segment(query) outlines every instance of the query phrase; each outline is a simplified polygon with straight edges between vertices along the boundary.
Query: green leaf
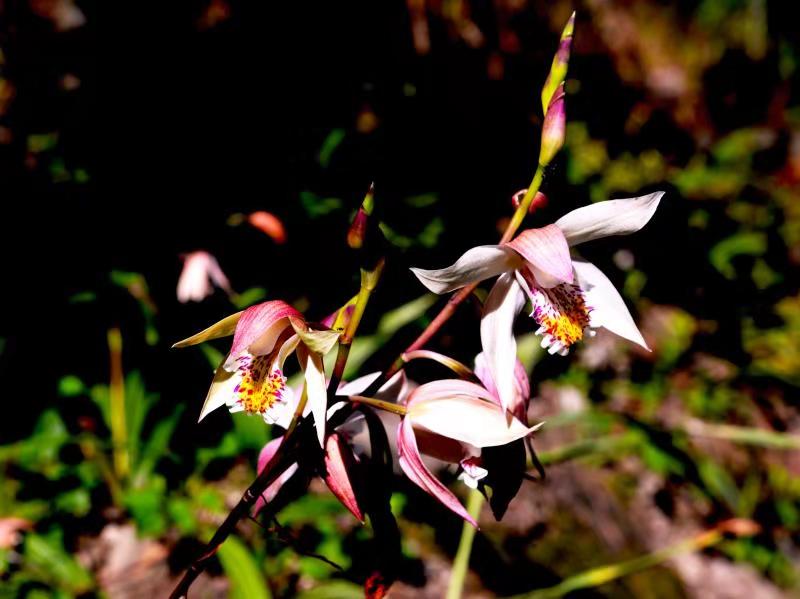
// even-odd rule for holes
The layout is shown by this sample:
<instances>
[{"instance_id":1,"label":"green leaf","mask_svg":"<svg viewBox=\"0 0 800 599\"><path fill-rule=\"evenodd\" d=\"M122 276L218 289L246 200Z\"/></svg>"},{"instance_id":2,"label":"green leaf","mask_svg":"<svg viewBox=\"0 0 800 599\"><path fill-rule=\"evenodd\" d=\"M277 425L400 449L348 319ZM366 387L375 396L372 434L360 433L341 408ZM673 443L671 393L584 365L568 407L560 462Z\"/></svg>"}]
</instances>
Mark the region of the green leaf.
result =
<instances>
[{"instance_id":1,"label":"green leaf","mask_svg":"<svg viewBox=\"0 0 800 599\"><path fill-rule=\"evenodd\" d=\"M327 215L342 208L343 204L339 198L323 198L309 191L302 191L299 195L301 203L309 217L313 219Z\"/></svg>"},{"instance_id":2,"label":"green leaf","mask_svg":"<svg viewBox=\"0 0 800 599\"><path fill-rule=\"evenodd\" d=\"M732 263L733 259L741 255L756 256L761 256L766 252L767 246L766 234L758 232L740 232L717 243L709 252L709 259L712 265L727 279L732 280L736 278L736 269Z\"/></svg>"},{"instance_id":3,"label":"green leaf","mask_svg":"<svg viewBox=\"0 0 800 599\"><path fill-rule=\"evenodd\" d=\"M334 152L345 138L346 134L345 129L337 128L330 132L323 142L318 157L319 163L324 168L328 167L332 156Z\"/></svg>"},{"instance_id":4,"label":"green leaf","mask_svg":"<svg viewBox=\"0 0 800 599\"><path fill-rule=\"evenodd\" d=\"M23 550L25 561L54 586L66 589L75 594L85 593L93 588L94 584L89 573L74 560L70 554L66 552L58 539L44 537L34 533L30 533L25 536L24 550Z\"/></svg>"},{"instance_id":5,"label":"green leaf","mask_svg":"<svg viewBox=\"0 0 800 599\"><path fill-rule=\"evenodd\" d=\"M224 571L231 585L228 596L232 599L268 599L272 596L266 584L258 564L246 546L236 537L231 536L220 546L217 555Z\"/></svg>"}]
</instances>

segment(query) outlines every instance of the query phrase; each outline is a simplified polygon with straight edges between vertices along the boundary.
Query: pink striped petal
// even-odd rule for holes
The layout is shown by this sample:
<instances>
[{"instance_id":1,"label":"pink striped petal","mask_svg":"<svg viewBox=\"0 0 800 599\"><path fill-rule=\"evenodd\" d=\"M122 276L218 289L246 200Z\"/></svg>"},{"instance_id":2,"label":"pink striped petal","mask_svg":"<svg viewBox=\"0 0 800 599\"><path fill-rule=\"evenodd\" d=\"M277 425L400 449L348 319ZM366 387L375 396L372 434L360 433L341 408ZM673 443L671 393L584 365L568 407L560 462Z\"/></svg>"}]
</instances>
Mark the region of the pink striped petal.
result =
<instances>
[{"instance_id":1,"label":"pink striped petal","mask_svg":"<svg viewBox=\"0 0 800 599\"><path fill-rule=\"evenodd\" d=\"M257 515L260 511L267 503L272 501L282 487L295 473L298 469L298 463L293 463L270 485L267 488L257 500L253 511ZM262 449L259 455L258 462L258 472L260 473L266 466L275 454L283 441L283 435L268 442Z\"/></svg>"},{"instance_id":2,"label":"pink striped petal","mask_svg":"<svg viewBox=\"0 0 800 599\"><path fill-rule=\"evenodd\" d=\"M514 392L512 396L512 400L509 406L509 411L523 423L527 423L527 412L530 399L530 381L526 368L517 357L514 366ZM484 353L479 353L475 359L475 374L489 392L497 397L496 401L499 406L500 402Z\"/></svg>"},{"instance_id":3,"label":"pink striped petal","mask_svg":"<svg viewBox=\"0 0 800 599\"><path fill-rule=\"evenodd\" d=\"M363 523L365 519L364 513L359 504L355 487L353 483L358 465L357 460L350 447L338 433L334 432L325 440L325 471L324 480L331 491L358 520Z\"/></svg>"},{"instance_id":4,"label":"pink striped petal","mask_svg":"<svg viewBox=\"0 0 800 599\"><path fill-rule=\"evenodd\" d=\"M516 358L516 340L513 333L514 320L525 303L525 294L517 282L513 273L505 273L498 278L484 305L480 328L481 343L500 403L504 410L510 409L514 396L514 370Z\"/></svg>"},{"instance_id":5,"label":"pink striped petal","mask_svg":"<svg viewBox=\"0 0 800 599\"><path fill-rule=\"evenodd\" d=\"M506 245L524 257L528 267L534 275L539 285L548 288L564 282L573 283L573 270L567 241L560 228L555 225L549 225L542 228L525 230Z\"/></svg>"},{"instance_id":6,"label":"pink striped petal","mask_svg":"<svg viewBox=\"0 0 800 599\"><path fill-rule=\"evenodd\" d=\"M419 451L411 422L408 418L403 418L398 428L397 443L399 457L398 461L402 470L411 481L455 513L477 528L477 523L468 513L452 492L443 485L427 468L423 462Z\"/></svg>"},{"instance_id":7,"label":"pink striped petal","mask_svg":"<svg viewBox=\"0 0 800 599\"><path fill-rule=\"evenodd\" d=\"M454 264L447 268L435 270L411 269L423 285L434 293L441 294L487 279L507 271L516 269L520 264L519 257L513 252L502 246L479 246L469 250L460 257Z\"/></svg>"},{"instance_id":8,"label":"pink striped petal","mask_svg":"<svg viewBox=\"0 0 800 599\"><path fill-rule=\"evenodd\" d=\"M529 428L513 416L509 418L508 413L493 402L464 395L430 400L419 400L410 405L405 419L436 433L480 448L504 445L526 436L538 427Z\"/></svg>"},{"instance_id":9,"label":"pink striped petal","mask_svg":"<svg viewBox=\"0 0 800 599\"><path fill-rule=\"evenodd\" d=\"M247 309L242 313L235 330L234 337L229 356L225 364L225 368L230 371L236 369L236 360L244 351L248 351L255 356L269 354L274 348L276 340L289 324L289 316L303 320L302 314L285 302L277 300L260 303Z\"/></svg>"}]
</instances>

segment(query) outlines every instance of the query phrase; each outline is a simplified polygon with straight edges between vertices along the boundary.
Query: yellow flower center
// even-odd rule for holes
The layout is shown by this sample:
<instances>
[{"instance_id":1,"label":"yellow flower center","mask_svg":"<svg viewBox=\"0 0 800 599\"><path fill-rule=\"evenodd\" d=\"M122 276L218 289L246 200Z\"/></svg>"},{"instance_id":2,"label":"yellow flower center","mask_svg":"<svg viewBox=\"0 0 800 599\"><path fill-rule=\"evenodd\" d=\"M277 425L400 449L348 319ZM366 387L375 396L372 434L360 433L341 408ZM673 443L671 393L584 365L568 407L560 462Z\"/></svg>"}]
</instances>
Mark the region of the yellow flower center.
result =
<instances>
[{"instance_id":1,"label":"yellow flower center","mask_svg":"<svg viewBox=\"0 0 800 599\"><path fill-rule=\"evenodd\" d=\"M286 379L279 368L271 369L271 361L268 356L260 356L256 357L246 356L240 359L239 369L242 374L242 378L234 391L238 396L238 400L245 412L255 414L263 414L281 400L286 384Z\"/></svg>"},{"instance_id":2,"label":"yellow flower center","mask_svg":"<svg viewBox=\"0 0 800 599\"><path fill-rule=\"evenodd\" d=\"M552 337L552 342L560 342L563 347L567 348L583 338L584 330L589 324L589 313L591 309L586 304L582 290L577 285L569 284L560 284L555 287L547 289L535 287L531 290L531 298L533 306L532 316L540 326L538 333Z\"/></svg>"}]
</instances>

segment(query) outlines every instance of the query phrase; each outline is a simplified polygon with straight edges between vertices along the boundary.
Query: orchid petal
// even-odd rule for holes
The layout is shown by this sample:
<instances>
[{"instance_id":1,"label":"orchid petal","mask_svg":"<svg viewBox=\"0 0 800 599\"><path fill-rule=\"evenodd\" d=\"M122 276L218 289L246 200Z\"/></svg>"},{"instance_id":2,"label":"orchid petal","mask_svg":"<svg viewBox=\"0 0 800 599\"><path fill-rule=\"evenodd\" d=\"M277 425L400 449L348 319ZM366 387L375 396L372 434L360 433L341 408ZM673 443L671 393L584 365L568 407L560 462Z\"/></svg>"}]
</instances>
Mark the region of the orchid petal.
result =
<instances>
[{"instance_id":1,"label":"orchid petal","mask_svg":"<svg viewBox=\"0 0 800 599\"><path fill-rule=\"evenodd\" d=\"M623 299L610 280L594 265L588 262L575 260L574 265L579 284L585 294L587 305L593 309L590 313L591 326L596 327L601 326L614 333L641 346L645 349L650 350L635 323Z\"/></svg>"},{"instance_id":2,"label":"orchid petal","mask_svg":"<svg viewBox=\"0 0 800 599\"><path fill-rule=\"evenodd\" d=\"M277 300L260 303L247 309L242 313L236 328L233 341L228 359L225 364L227 371L235 368L236 360L244 351L248 351L254 355L262 355L269 354L274 348L275 343L280 335L289 325L288 317L302 319L302 315L295 309L283 301Z\"/></svg>"},{"instance_id":3,"label":"orchid petal","mask_svg":"<svg viewBox=\"0 0 800 599\"><path fill-rule=\"evenodd\" d=\"M308 397L308 403L307 408L313 416L319 442L321 447L324 447L324 442L327 406L327 397L326 384L322 359L317 353L308 351L302 344L298 349L298 358L305 373L305 387Z\"/></svg>"},{"instance_id":4,"label":"orchid petal","mask_svg":"<svg viewBox=\"0 0 800 599\"><path fill-rule=\"evenodd\" d=\"M419 400L409 406L406 419L435 433L470 444L478 448L503 445L524 437L539 427L528 427L514 417L509 420L507 413L494 403L469 396L462 395L434 400Z\"/></svg>"},{"instance_id":5,"label":"orchid petal","mask_svg":"<svg viewBox=\"0 0 800 599\"><path fill-rule=\"evenodd\" d=\"M414 428L414 434L419 450L422 455L430 456L439 460L450 463L457 464L464 459L480 454L480 450L468 444L432 432L423 428Z\"/></svg>"},{"instance_id":6,"label":"orchid petal","mask_svg":"<svg viewBox=\"0 0 800 599\"><path fill-rule=\"evenodd\" d=\"M342 382L338 388L336 394L342 396L360 395L374 382L381 376L381 371L377 371L362 376L348 382Z\"/></svg>"},{"instance_id":7,"label":"orchid petal","mask_svg":"<svg viewBox=\"0 0 800 599\"><path fill-rule=\"evenodd\" d=\"M398 428L397 444L399 457L398 461L401 468L408 478L415 484L472 525L477 528L477 523L469 514L453 493L442 484L428 469L423 462L418 448L411 422L408 418L404 418Z\"/></svg>"},{"instance_id":8,"label":"orchid petal","mask_svg":"<svg viewBox=\"0 0 800 599\"><path fill-rule=\"evenodd\" d=\"M442 379L420 385L410 394L407 404L410 407L417 402L426 401L435 401L456 396L467 396L484 399L490 401L495 401L494 396L488 390L481 386L471 382L458 379Z\"/></svg>"},{"instance_id":9,"label":"orchid petal","mask_svg":"<svg viewBox=\"0 0 800 599\"><path fill-rule=\"evenodd\" d=\"M529 268L533 273L538 284L547 288L555 286L561 283L573 283L573 273L567 240L559 227L551 225L542 228L525 230L514 239L506 244L524 258Z\"/></svg>"},{"instance_id":10,"label":"orchid petal","mask_svg":"<svg viewBox=\"0 0 800 599\"><path fill-rule=\"evenodd\" d=\"M234 334L235 330L240 319L244 312L238 312L224 318L216 323L190 337L173 344L172 348L182 348L202 343L206 341Z\"/></svg>"},{"instance_id":11,"label":"orchid petal","mask_svg":"<svg viewBox=\"0 0 800 599\"><path fill-rule=\"evenodd\" d=\"M356 491L353 482L353 477L356 472L358 464L352 450L340 435L334 432L325 440L325 471L324 480L331 491L358 520L363 523L365 519L364 513L359 504Z\"/></svg>"},{"instance_id":12,"label":"orchid petal","mask_svg":"<svg viewBox=\"0 0 800 599\"><path fill-rule=\"evenodd\" d=\"M505 273L500 276L490 292L484 305L480 328L481 342L490 372L501 406L504 410L509 409L514 399L514 371L516 359L516 342L513 332L514 319L525 304L525 295L512 273Z\"/></svg>"},{"instance_id":13,"label":"orchid petal","mask_svg":"<svg viewBox=\"0 0 800 599\"><path fill-rule=\"evenodd\" d=\"M513 398L508 408L510 412L524 423L527 422L527 412L530 399L530 382L527 370L519 358L516 357L514 367L514 391ZM496 402L500 406L499 395L492 379L491 373L484 353L479 353L475 359L475 374L487 390L497 397Z\"/></svg>"},{"instance_id":14,"label":"orchid petal","mask_svg":"<svg viewBox=\"0 0 800 599\"><path fill-rule=\"evenodd\" d=\"M647 224L655 212L664 193L660 191L640 197L603 201L573 210L556 221L555 225L562 230L570 246L576 245L599 238L616 235L627 235L638 231Z\"/></svg>"},{"instance_id":15,"label":"orchid petal","mask_svg":"<svg viewBox=\"0 0 800 599\"><path fill-rule=\"evenodd\" d=\"M273 501L279 491L282 487L295 473L299 467L297 463L293 463L274 481L265 490L259 497L254 508L254 513L257 515L266 504ZM257 468L259 473L263 470L274 456L284 439L282 436L268 442L262 449L259 455Z\"/></svg>"},{"instance_id":16,"label":"orchid petal","mask_svg":"<svg viewBox=\"0 0 800 599\"><path fill-rule=\"evenodd\" d=\"M437 270L426 270L415 268L410 268L423 285L433 292L439 294L446 293L467 285L481 281L518 267L521 262L516 254L503 246L489 245L472 248L464 253L454 264L446 268Z\"/></svg>"},{"instance_id":17,"label":"orchid petal","mask_svg":"<svg viewBox=\"0 0 800 599\"><path fill-rule=\"evenodd\" d=\"M198 422L202 421L209 413L226 404L235 394L236 385L241 381L241 374L238 372L230 372L224 369L222 363L216 370L209 390L198 419Z\"/></svg>"},{"instance_id":18,"label":"orchid petal","mask_svg":"<svg viewBox=\"0 0 800 599\"><path fill-rule=\"evenodd\" d=\"M315 330L308 327L302 318L289 317L289 321L294 330L300 337L305 345L313 352L323 355L329 353L338 340L340 335L338 331L326 329L324 330Z\"/></svg>"}]
</instances>

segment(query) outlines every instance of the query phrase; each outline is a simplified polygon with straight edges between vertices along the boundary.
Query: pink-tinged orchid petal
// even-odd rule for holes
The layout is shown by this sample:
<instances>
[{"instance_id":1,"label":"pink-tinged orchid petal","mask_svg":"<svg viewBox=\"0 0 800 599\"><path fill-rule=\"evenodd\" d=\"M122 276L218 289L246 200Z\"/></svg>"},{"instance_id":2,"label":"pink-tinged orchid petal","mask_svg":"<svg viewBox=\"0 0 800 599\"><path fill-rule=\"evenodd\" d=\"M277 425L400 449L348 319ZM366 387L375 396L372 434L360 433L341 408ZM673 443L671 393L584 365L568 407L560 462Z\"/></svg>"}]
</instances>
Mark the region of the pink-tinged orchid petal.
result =
<instances>
[{"instance_id":1,"label":"pink-tinged orchid petal","mask_svg":"<svg viewBox=\"0 0 800 599\"><path fill-rule=\"evenodd\" d=\"M408 478L415 484L472 525L477 528L477 523L468 513L452 492L447 489L428 469L423 462L419 451L411 421L407 418L403 418L398 428L397 443L399 457L398 461L401 468Z\"/></svg>"},{"instance_id":2,"label":"pink-tinged orchid petal","mask_svg":"<svg viewBox=\"0 0 800 599\"><path fill-rule=\"evenodd\" d=\"M290 316L289 321L297 335L299 335L305 345L313 352L323 355L329 353L338 340L340 335L338 331L327 329L313 329L307 325L304 319Z\"/></svg>"},{"instance_id":3,"label":"pink-tinged orchid petal","mask_svg":"<svg viewBox=\"0 0 800 599\"><path fill-rule=\"evenodd\" d=\"M226 370L233 371L236 367L236 360L243 352L248 351L255 356L269 354L273 349L276 341L282 332L290 325L289 317L303 320L302 315L295 309L283 301L274 300L261 303L247 309L242 313L235 330L234 337L229 356L224 365Z\"/></svg>"},{"instance_id":4,"label":"pink-tinged orchid petal","mask_svg":"<svg viewBox=\"0 0 800 599\"><path fill-rule=\"evenodd\" d=\"M473 248L464 253L454 264L446 268L437 270L426 270L415 268L410 268L424 286L434 293L441 294L487 279L507 271L520 267L521 261L516 253L502 246L492 246L488 245Z\"/></svg>"},{"instance_id":5,"label":"pink-tinged orchid petal","mask_svg":"<svg viewBox=\"0 0 800 599\"><path fill-rule=\"evenodd\" d=\"M232 291L228 280L215 257L206 251L196 251L188 254L184 257L184 264L177 284L177 297L180 303L185 303L192 301L200 302L214 292L213 284L230 294Z\"/></svg>"},{"instance_id":6,"label":"pink-tinged orchid petal","mask_svg":"<svg viewBox=\"0 0 800 599\"><path fill-rule=\"evenodd\" d=\"M433 432L480 448L503 445L524 437L536 430L539 426L529 428L513 416L509 419L507 412L494 403L472 396L460 395L432 400L419 399L409 404L408 411L405 418L417 426L421 426Z\"/></svg>"},{"instance_id":7,"label":"pink-tinged orchid petal","mask_svg":"<svg viewBox=\"0 0 800 599\"><path fill-rule=\"evenodd\" d=\"M293 463L271 484L267 487L262 495L258 498L254 508L254 514L258 514L263 507L269 502L273 501L275 497L284 484L295 474L299 467L297 463ZM274 456L284 439L282 436L268 442L262 449L259 455L257 467L259 474Z\"/></svg>"},{"instance_id":8,"label":"pink-tinged orchid petal","mask_svg":"<svg viewBox=\"0 0 800 599\"><path fill-rule=\"evenodd\" d=\"M514 391L513 398L509 406L509 411L523 423L527 423L527 412L531 394L530 389L530 381L526 368L518 358L516 358L514 368ZM484 354L480 352L475 359L475 374L482 383L491 393L497 397L496 403L500 406L500 400L491 375L487 361Z\"/></svg>"},{"instance_id":9,"label":"pink-tinged orchid petal","mask_svg":"<svg viewBox=\"0 0 800 599\"><path fill-rule=\"evenodd\" d=\"M595 266L588 262L575 260L574 265L579 284L585 293L586 303L593 309L590 313L590 322L592 327L602 327L650 351L641 333L635 323L623 299L610 280Z\"/></svg>"},{"instance_id":10,"label":"pink-tinged orchid petal","mask_svg":"<svg viewBox=\"0 0 800 599\"><path fill-rule=\"evenodd\" d=\"M566 239L560 228L552 224L542 228L525 230L506 245L521 255L534 275L538 284L543 287L548 288L553 287L561 283L573 283L573 274L569 249Z\"/></svg>"},{"instance_id":11,"label":"pink-tinged orchid petal","mask_svg":"<svg viewBox=\"0 0 800 599\"><path fill-rule=\"evenodd\" d=\"M414 428L414 432L418 447L421 454L432 457L447 463L458 464L463 460L480 454L481 450L470 445L432 432L422 428Z\"/></svg>"},{"instance_id":12,"label":"pink-tinged orchid petal","mask_svg":"<svg viewBox=\"0 0 800 599\"><path fill-rule=\"evenodd\" d=\"M198 422L202 421L207 415L221 406L226 405L235 394L235 390L242 378L241 373L237 372L230 372L224 369L222 363L216 370L209 390L198 419Z\"/></svg>"},{"instance_id":13,"label":"pink-tinged orchid petal","mask_svg":"<svg viewBox=\"0 0 800 599\"><path fill-rule=\"evenodd\" d=\"M494 396L486 389L480 385L471 382L458 379L441 379L421 385L414 390L409 397L407 404L409 408L418 402L425 401L435 401L457 396L467 396L485 399L488 401L495 401Z\"/></svg>"},{"instance_id":14,"label":"pink-tinged orchid petal","mask_svg":"<svg viewBox=\"0 0 800 599\"><path fill-rule=\"evenodd\" d=\"M481 342L497 395L504 410L510 409L514 400L514 372L516 357L516 340L513 333L513 322L525 303L525 294L517 282L513 273L505 273L500 276L490 292L484 305L480 328Z\"/></svg>"},{"instance_id":15,"label":"pink-tinged orchid petal","mask_svg":"<svg viewBox=\"0 0 800 599\"><path fill-rule=\"evenodd\" d=\"M175 343L172 347L173 349L186 347L199 344L206 341L227 336L233 335L243 312L239 312L226 317L214 324L190 337Z\"/></svg>"},{"instance_id":16,"label":"pink-tinged orchid petal","mask_svg":"<svg viewBox=\"0 0 800 599\"><path fill-rule=\"evenodd\" d=\"M327 394L323 363L320 355L309 351L301 344L297 350L298 358L305 374L305 387L308 397L306 409L313 415L316 430L320 446L324 447L325 430L327 406Z\"/></svg>"},{"instance_id":17,"label":"pink-tinged orchid petal","mask_svg":"<svg viewBox=\"0 0 800 599\"><path fill-rule=\"evenodd\" d=\"M363 511L359 505L355 488L353 482L357 467L357 460L350 447L338 433L334 432L325 440L325 457L324 461L326 470L324 480L331 491L358 520L363 523L365 519Z\"/></svg>"},{"instance_id":18,"label":"pink-tinged orchid petal","mask_svg":"<svg viewBox=\"0 0 800 599\"><path fill-rule=\"evenodd\" d=\"M562 230L570 246L574 246L585 242L604 237L618 235L627 235L638 231L648 223L655 212L664 193L659 191L640 197L603 201L573 210L556 221L555 225Z\"/></svg>"}]
</instances>

